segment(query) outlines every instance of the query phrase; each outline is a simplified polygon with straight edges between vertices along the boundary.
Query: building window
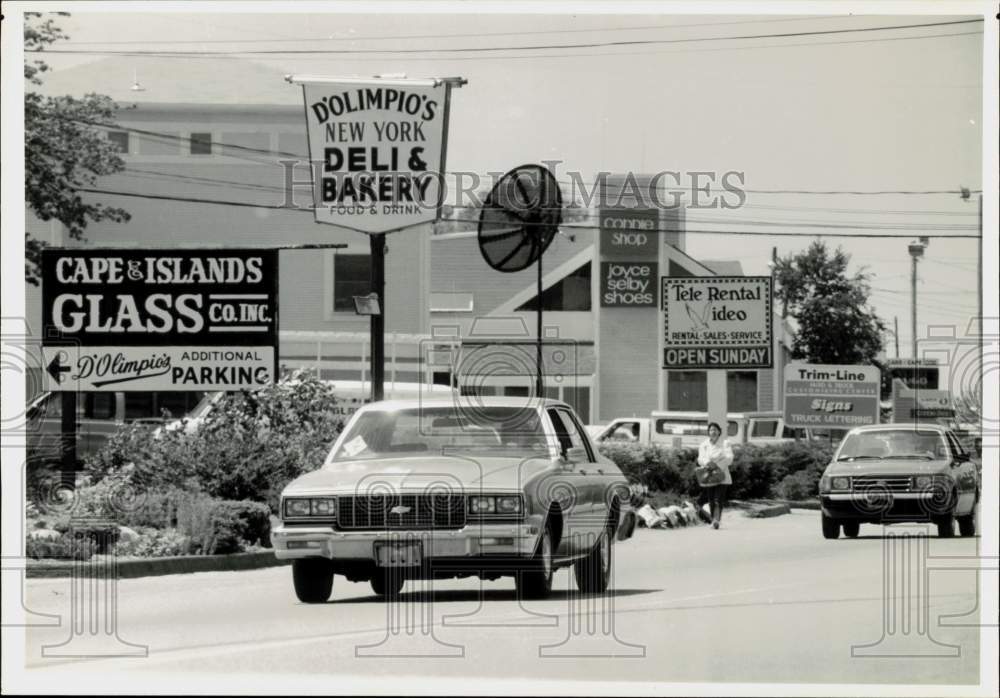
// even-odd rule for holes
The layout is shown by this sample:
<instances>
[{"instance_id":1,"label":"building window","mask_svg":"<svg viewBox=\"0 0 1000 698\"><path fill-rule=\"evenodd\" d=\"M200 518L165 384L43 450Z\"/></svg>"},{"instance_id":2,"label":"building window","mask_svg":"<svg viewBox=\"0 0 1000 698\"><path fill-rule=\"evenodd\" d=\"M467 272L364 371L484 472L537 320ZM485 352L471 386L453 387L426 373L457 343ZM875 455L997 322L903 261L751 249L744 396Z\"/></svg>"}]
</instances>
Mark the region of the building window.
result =
<instances>
[{"instance_id":1,"label":"building window","mask_svg":"<svg viewBox=\"0 0 1000 698\"><path fill-rule=\"evenodd\" d=\"M130 138L130 134L126 131L107 131L107 137L109 142L113 144L120 153L125 154L129 154Z\"/></svg>"},{"instance_id":2,"label":"building window","mask_svg":"<svg viewBox=\"0 0 1000 698\"><path fill-rule=\"evenodd\" d=\"M751 412L757 410L757 371L728 371L727 376L727 403L729 412Z\"/></svg>"},{"instance_id":3,"label":"building window","mask_svg":"<svg viewBox=\"0 0 1000 698\"><path fill-rule=\"evenodd\" d=\"M370 274L370 256L355 254L334 254L333 307L334 312L348 312L353 313L355 309L353 296L367 295L371 291Z\"/></svg>"},{"instance_id":4,"label":"building window","mask_svg":"<svg viewBox=\"0 0 1000 698\"><path fill-rule=\"evenodd\" d=\"M590 388L586 386L581 387L565 387L563 390L563 400L572 406L580 419L586 423L590 423Z\"/></svg>"},{"instance_id":5,"label":"building window","mask_svg":"<svg viewBox=\"0 0 1000 698\"><path fill-rule=\"evenodd\" d=\"M472 293L452 292L432 292L430 295L430 312L471 312L474 308L474 299Z\"/></svg>"},{"instance_id":6,"label":"building window","mask_svg":"<svg viewBox=\"0 0 1000 698\"><path fill-rule=\"evenodd\" d=\"M191 133L190 140L190 154L195 155L210 155L212 152L212 133Z\"/></svg>"},{"instance_id":7,"label":"building window","mask_svg":"<svg viewBox=\"0 0 1000 698\"><path fill-rule=\"evenodd\" d=\"M116 397L115 393L93 393L89 392L84 394L84 410L83 415L85 418L106 420L114 418Z\"/></svg>"},{"instance_id":8,"label":"building window","mask_svg":"<svg viewBox=\"0 0 1000 698\"><path fill-rule=\"evenodd\" d=\"M588 262L552 286L542 292L542 311L591 311L591 264ZM538 304L536 295L530 300L518 307L516 311L536 311Z\"/></svg>"},{"instance_id":9,"label":"building window","mask_svg":"<svg viewBox=\"0 0 1000 698\"><path fill-rule=\"evenodd\" d=\"M708 411L706 371L671 371L668 382L667 409L671 411ZM727 371L727 408L729 412L748 412L757 410L757 371Z\"/></svg>"},{"instance_id":10,"label":"building window","mask_svg":"<svg viewBox=\"0 0 1000 698\"><path fill-rule=\"evenodd\" d=\"M671 411L707 411L707 392L706 375L704 371L670 371L668 382L667 409Z\"/></svg>"}]
</instances>

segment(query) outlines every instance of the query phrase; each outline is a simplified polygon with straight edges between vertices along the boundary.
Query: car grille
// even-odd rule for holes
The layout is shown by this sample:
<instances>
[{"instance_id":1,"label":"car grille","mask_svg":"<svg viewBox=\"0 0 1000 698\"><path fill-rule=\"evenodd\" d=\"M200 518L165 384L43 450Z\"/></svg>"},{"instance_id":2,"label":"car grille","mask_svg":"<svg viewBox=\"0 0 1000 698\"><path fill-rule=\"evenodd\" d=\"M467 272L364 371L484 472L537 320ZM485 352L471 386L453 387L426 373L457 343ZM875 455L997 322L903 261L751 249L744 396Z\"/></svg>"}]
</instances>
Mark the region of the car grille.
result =
<instances>
[{"instance_id":1,"label":"car grille","mask_svg":"<svg viewBox=\"0 0 1000 698\"><path fill-rule=\"evenodd\" d=\"M855 476L852 481L854 491L877 491L900 492L907 492L911 490L911 477L857 476Z\"/></svg>"},{"instance_id":2,"label":"car grille","mask_svg":"<svg viewBox=\"0 0 1000 698\"><path fill-rule=\"evenodd\" d=\"M403 495L342 496L338 498L337 518L338 528L346 530L404 530L461 529L466 523L466 498L461 495Z\"/></svg>"}]
</instances>

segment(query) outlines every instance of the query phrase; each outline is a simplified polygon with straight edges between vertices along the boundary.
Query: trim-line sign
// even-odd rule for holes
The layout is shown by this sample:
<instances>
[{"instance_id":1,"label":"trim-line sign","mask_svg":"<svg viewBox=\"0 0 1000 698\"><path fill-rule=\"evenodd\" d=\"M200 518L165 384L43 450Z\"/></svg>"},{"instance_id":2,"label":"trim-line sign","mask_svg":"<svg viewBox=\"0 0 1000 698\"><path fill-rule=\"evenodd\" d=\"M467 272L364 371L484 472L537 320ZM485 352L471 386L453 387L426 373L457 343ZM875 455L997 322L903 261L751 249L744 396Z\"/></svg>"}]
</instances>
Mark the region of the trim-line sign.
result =
<instances>
[{"instance_id":1,"label":"trim-line sign","mask_svg":"<svg viewBox=\"0 0 1000 698\"><path fill-rule=\"evenodd\" d=\"M770 277L715 276L711 277L661 277L661 294L664 328L663 369L693 370L770 368L773 364L772 303Z\"/></svg>"},{"instance_id":2,"label":"trim-line sign","mask_svg":"<svg viewBox=\"0 0 1000 698\"><path fill-rule=\"evenodd\" d=\"M879 423L881 372L877 367L868 365L830 365L799 363L790 363L784 367L784 419L787 426L794 427L823 427L846 428Z\"/></svg>"},{"instance_id":3,"label":"trim-line sign","mask_svg":"<svg viewBox=\"0 0 1000 698\"><path fill-rule=\"evenodd\" d=\"M278 338L278 284L277 251L244 249L200 250L83 249L44 250L42 260L43 375L46 390L117 391L203 391L253 389L275 381Z\"/></svg>"}]
</instances>

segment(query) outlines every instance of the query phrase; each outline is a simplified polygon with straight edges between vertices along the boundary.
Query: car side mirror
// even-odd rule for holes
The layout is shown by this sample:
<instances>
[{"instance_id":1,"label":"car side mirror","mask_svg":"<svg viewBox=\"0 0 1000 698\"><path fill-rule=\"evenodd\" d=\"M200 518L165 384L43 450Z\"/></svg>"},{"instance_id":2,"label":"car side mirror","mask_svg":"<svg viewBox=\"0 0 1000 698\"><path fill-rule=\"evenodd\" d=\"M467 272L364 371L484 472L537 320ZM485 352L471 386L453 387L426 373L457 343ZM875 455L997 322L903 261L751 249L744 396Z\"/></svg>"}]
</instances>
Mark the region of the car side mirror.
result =
<instances>
[{"instance_id":1,"label":"car side mirror","mask_svg":"<svg viewBox=\"0 0 1000 698\"><path fill-rule=\"evenodd\" d=\"M956 454L953 460L953 463L958 464L970 461L970 455L963 453L960 454Z\"/></svg>"},{"instance_id":2,"label":"car side mirror","mask_svg":"<svg viewBox=\"0 0 1000 698\"><path fill-rule=\"evenodd\" d=\"M584 462L588 459L585 447L571 447L565 450L564 460L569 463L577 463Z\"/></svg>"}]
</instances>

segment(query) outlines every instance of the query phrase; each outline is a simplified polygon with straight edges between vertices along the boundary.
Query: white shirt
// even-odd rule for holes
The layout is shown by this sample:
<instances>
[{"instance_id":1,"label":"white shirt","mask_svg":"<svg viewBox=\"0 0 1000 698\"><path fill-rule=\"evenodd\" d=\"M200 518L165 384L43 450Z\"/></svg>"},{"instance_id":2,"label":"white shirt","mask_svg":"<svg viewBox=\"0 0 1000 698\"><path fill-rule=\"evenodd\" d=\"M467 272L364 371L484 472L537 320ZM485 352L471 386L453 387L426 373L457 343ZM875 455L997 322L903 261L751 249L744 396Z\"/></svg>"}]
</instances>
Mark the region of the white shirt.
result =
<instances>
[{"instance_id":1,"label":"white shirt","mask_svg":"<svg viewBox=\"0 0 1000 698\"><path fill-rule=\"evenodd\" d=\"M732 480L729 468L734 458L732 449L728 441L720 437L716 444L712 444L711 440L707 438L699 446L698 464L705 467L710 461L714 461L717 466L723 471L724 477L722 484L731 485Z\"/></svg>"}]
</instances>

